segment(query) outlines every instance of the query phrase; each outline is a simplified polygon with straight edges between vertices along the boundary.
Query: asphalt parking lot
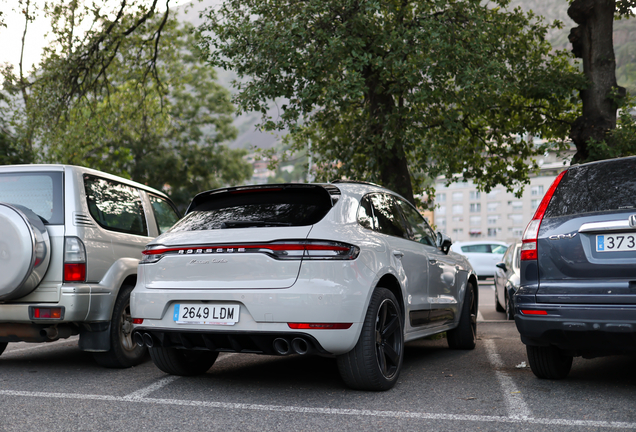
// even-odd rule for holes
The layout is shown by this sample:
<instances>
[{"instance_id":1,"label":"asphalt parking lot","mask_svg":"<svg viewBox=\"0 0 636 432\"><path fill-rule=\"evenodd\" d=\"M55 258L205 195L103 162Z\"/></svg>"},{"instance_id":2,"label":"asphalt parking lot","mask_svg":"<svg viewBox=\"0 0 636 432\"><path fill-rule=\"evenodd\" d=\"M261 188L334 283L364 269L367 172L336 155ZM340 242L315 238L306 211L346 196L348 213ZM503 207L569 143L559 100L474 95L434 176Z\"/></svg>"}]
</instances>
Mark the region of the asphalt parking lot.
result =
<instances>
[{"instance_id":1,"label":"asphalt parking lot","mask_svg":"<svg viewBox=\"0 0 636 432\"><path fill-rule=\"evenodd\" d=\"M343 386L334 359L299 356L275 357L223 353L206 376L190 378L169 376L157 370L150 360L137 367L123 370L103 369L96 365L89 354L79 351L76 338L45 344L11 343L0 359L0 431L121 431L170 430L199 431L220 430L255 431L430 430L589 430L636 429L636 356L612 357L591 360L575 359L571 375L564 381L538 380L526 365L526 355L513 322L500 321L504 316L494 311L494 295L491 284L483 283L480 287L480 317L478 346L473 352L450 351L445 340L422 340L407 344L404 368L399 382L392 391L381 393L352 391Z\"/></svg>"}]
</instances>

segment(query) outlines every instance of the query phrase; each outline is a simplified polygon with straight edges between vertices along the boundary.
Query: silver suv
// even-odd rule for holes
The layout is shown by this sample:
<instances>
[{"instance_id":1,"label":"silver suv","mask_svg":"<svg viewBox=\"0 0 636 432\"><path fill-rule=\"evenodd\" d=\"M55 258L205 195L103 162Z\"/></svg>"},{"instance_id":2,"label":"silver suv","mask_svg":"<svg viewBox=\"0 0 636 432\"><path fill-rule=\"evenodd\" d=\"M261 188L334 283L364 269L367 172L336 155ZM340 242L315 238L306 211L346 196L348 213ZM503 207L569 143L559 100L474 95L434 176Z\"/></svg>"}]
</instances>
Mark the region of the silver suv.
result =
<instances>
[{"instance_id":1,"label":"silver suv","mask_svg":"<svg viewBox=\"0 0 636 432\"><path fill-rule=\"evenodd\" d=\"M136 283L138 263L146 243L172 226L179 218L178 211L165 194L143 185L115 176L82 167L62 165L18 165L0 167L0 354L10 342L47 342L79 334L79 349L92 352L99 365L110 367L128 367L141 363L146 349L135 345L131 338L132 323L129 304L130 294Z\"/></svg>"}]
</instances>

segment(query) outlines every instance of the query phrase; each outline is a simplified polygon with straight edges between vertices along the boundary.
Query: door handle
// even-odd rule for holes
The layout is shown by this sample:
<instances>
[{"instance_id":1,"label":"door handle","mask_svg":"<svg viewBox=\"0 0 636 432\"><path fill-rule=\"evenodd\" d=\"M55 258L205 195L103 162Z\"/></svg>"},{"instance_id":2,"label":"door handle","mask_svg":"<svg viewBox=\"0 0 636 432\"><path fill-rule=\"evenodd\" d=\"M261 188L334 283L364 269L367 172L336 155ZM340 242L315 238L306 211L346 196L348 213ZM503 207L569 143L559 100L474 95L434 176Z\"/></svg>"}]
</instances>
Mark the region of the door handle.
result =
<instances>
[{"instance_id":1,"label":"door handle","mask_svg":"<svg viewBox=\"0 0 636 432\"><path fill-rule=\"evenodd\" d=\"M438 262L437 259L433 258L429 258L429 263L432 264L436 264Z\"/></svg>"},{"instance_id":2,"label":"door handle","mask_svg":"<svg viewBox=\"0 0 636 432\"><path fill-rule=\"evenodd\" d=\"M401 259L404 255L404 253L400 251L396 250L395 250L392 252L394 256Z\"/></svg>"}]
</instances>

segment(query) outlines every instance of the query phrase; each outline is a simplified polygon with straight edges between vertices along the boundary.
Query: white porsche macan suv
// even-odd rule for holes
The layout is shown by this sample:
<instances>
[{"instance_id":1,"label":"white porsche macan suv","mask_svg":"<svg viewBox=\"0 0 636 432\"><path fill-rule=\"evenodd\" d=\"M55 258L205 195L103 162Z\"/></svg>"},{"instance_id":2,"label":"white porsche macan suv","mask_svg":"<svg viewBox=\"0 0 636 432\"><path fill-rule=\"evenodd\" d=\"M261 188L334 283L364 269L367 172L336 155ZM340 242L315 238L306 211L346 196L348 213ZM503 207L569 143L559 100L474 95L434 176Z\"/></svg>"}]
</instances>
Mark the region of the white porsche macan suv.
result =
<instances>
[{"instance_id":1,"label":"white porsche macan suv","mask_svg":"<svg viewBox=\"0 0 636 432\"><path fill-rule=\"evenodd\" d=\"M139 267L137 283L131 297L131 311L134 325L133 338L140 345L148 346L155 365L165 372L177 375L203 374L214 364L219 352L236 352L274 355L317 354L336 357L343 381L354 389L387 390L396 383L402 364L405 342L446 331L450 348L471 349L475 346L477 306L477 279L466 258L449 251L451 239L433 231L414 206L392 191L369 183L343 182L324 184L286 184L232 187L200 193L192 200L185 217L165 233L148 244Z\"/></svg>"}]
</instances>

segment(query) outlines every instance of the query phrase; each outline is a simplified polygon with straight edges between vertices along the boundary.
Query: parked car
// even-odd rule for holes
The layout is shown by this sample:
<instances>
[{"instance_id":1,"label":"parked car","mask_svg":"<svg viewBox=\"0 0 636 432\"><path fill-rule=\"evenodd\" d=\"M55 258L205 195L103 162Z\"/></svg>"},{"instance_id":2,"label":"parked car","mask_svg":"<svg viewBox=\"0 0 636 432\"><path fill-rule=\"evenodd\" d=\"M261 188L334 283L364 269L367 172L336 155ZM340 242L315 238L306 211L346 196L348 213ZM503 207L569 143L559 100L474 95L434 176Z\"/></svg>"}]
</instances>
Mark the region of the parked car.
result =
<instances>
[{"instance_id":1,"label":"parked car","mask_svg":"<svg viewBox=\"0 0 636 432\"><path fill-rule=\"evenodd\" d=\"M434 232L412 204L391 191L375 185L356 182L339 182L331 184L286 184L234 187L201 193L193 199L183 219L148 245L139 269L139 277L131 300L135 342L149 347L152 360L159 369L173 375L195 375L207 372L221 351L280 355L312 353L336 357L340 373L346 384L355 389L387 390L397 382L404 355L404 342L447 331L449 347L459 349L474 349L478 298L477 280L466 258L449 251L450 238Z\"/></svg>"},{"instance_id":2,"label":"parked car","mask_svg":"<svg viewBox=\"0 0 636 432\"><path fill-rule=\"evenodd\" d=\"M64 165L18 165L0 167L0 354L5 350L9 342L49 342L79 334L79 349L92 352L98 363L107 367L127 367L140 363L147 351L132 342L129 297L137 278L137 266L145 245L179 219L178 212L165 194L129 180L86 168Z\"/></svg>"},{"instance_id":3,"label":"parked car","mask_svg":"<svg viewBox=\"0 0 636 432\"><path fill-rule=\"evenodd\" d=\"M515 296L515 321L523 342L526 346L529 363L535 375L540 378L559 379L568 376L574 356L590 357L636 352L636 159L628 157L572 166L558 176L547 192L523 235L521 257L521 285Z\"/></svg>"},{"instance_id":4,"label":"parked car","mask_svg":"<svg viewBox=\"0 0 636 432\"><path fill-rule=\"evenodd\" d=\"M508 247L507 243L496 241L471 241L469 242L457 242L452 245L451 250L466 256L473 269L480 279L484 279L494 277L496 272L496 265L502 258Z\"/></svg>"},{"instance_id":5,"label":"parked car","mask_svg":"<svg viewBox=\"0 0 636 432\"><path fill-rule=\"evenodd\" d=\"M495 304L497 312L505 312L507 320L514 320L514 308L513 297L519 287L520 281L520 262L521 242L517 242L509 247L503 257L502 261L496 265L497 269L494 276L495 298Z\"/></svg>"}]
</instances>

